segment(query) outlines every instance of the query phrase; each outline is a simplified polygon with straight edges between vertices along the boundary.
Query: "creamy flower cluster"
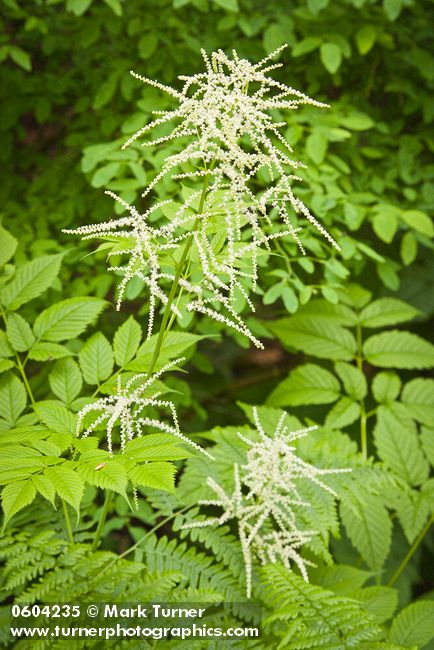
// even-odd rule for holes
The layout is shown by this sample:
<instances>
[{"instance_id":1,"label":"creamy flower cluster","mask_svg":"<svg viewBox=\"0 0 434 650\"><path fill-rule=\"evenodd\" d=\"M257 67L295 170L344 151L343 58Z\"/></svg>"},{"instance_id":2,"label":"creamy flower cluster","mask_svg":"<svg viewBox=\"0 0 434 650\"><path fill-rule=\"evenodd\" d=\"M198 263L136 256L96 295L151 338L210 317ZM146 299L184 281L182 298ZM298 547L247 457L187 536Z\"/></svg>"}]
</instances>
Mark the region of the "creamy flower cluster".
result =
<instances>
[{"instance_id":1,"label":"creamy flower cluster","mask_svg":"<svg viewBox=\"0 0 434 650\"><path fill-rule=\"evenodd\" d=\"M284 425L285 413L280 419L272 437L267 435L254 408L253 412L259 440L253 441L239 433L239 437L248 445L245 464L240 467L234 463L234 492L229 496L220 485L210 477L207 482L218 498L198 502L206 506L216 506L224 509L221 516L186 524L183 528L202 527L224 524L232 519L236 519L245 565L247 597L251 597L252 583L252 560L255 555L262 563L281 561L289 569L292 562L296 564L304 579L308 582L307 566L314 566L300 554L299 549L321 531L303 529L298 516L300 509L313 507L303 497L303 484L310 481L336 498L336 492L320 478L325 475L351 471L350 469L322 469L309 464L297 456L293 443L318 427L311 427L292 432Z\"/></svg>"},{"instance_id":2,"label":"creamy flower cluster","mask_svg":"<svg viewBox=\"0 0 434 650\"><path fill-rule=\"evenodd\" d=\"M333 246L339 247L326 230L316 221L302 201L293 195L294 170L304 166L292 158L292 150L279 129L287 124L275 121L269 111L295 110L301 105L327 106L267 76L278 64L268 65L271 59L280 52L280 48L256 64L240 58L235 51L230 59L221 49L208 57L204 51L205 72L187 77L182 75L183 89L177 90L133 73L138 79L171 95L179 104L174 110L158 111L156 117L133 135L123 146L128 147L141 137L157 128L174 123L169 133L146 142L146 146L160 146L179 138L181 151L168 155L161 170L143 192L144 197L167 175L178 182L185 178L199 186L181 206L171 201L156 202L143 214L114 194L108 193L128 211L129 216L68 231L89 238L106 238L117 243L110 255L130 256L127 264L111 266L111 270L122 274L117 305L119 309L127 282L134 277L140 278L148 288L150 296L148 334L152 332L156 302L167 303L171 285L178 277L177 264L187 246L189 264L181 275L179 283L187 299L185 308L222 322L246 336L258 347L263 347L240 317L236 302L245 302L254 310L249 294L256 289L258 277L258 258L262 250L270 250L275 238L292 237L303 248L291 217L294 213L303 216L320 231ZM268 170L269 186L262 194L254 190L254 182L260 170ZM182 314L175 300L169 307L177 317Z\"/></svg>"},{"instance_id":3,"label":"creamy flower cluster","mask_svg":"<svg viewBox=\"0 0 434 650\"><path fill-rule=\"evenodd\" d=\"M76 435L84 438L91 434L100 424L105 423L105 428L109 453L113 455L113 430L119 425L120 444L121 452L125 450L126 443L136 437L141 437L144 426L173 435L201 452L212 460L213 456L192 441L180 431L176 409L172 401L159 399L160 392L156 391L148 397L143 396L148 392L152 393L152 386L161 375L183 361L183 358L179 358L166 365L159 371L149 376L144 373L135 374L122 388L121 378L118 377L116 394L95 401L83 407L78 414ZM150 417L145 413L151 407L170 410L171 418L170 424L156 418ZM89 413L100 412L99 416L82 431L84 419Z\"/></svg>"}]
</instances>

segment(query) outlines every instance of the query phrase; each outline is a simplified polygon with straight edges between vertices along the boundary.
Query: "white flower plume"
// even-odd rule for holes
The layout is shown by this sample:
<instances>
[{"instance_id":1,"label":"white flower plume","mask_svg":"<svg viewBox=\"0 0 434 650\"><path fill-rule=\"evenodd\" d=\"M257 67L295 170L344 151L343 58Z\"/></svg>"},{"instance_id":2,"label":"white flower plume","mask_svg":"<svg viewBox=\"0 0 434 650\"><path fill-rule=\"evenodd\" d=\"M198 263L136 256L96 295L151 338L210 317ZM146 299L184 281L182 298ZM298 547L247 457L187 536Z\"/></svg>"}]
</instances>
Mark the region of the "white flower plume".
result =
<instances>
[{"instance_id":1,"label":"white flower plume","mask_svg":"<svg viewBox=\"0 0 434 650\"><path fill-rule=\"evenodd\" d=\"M180 363L183 359L179 358L166 365L159 371L149 376L145 373L138 374L127 381L123 388L119 376L118 378L116 394L98 400L82 408L78 414L76 435L85 438L101 424L106 421L106 434L109 453L113 455L113 429L119 424L121 453L125 450L126 443L136 437L141 437L145 426L173 435L212 459L212 455L181 433L175 406L170 400L160 400L158 391L148 397L142 396L151 388L153 383L165 372ZM145 414L148 407L167 409L171 415L171 424ZM81 433L84 418L91 412L100 412L99 416ZM146 379L138 384L142 379Z\"/></svg>"},{"instance_id":2,"label":"white flower plume","mask_svg":"<svg viewBox=\"0 0 434 650\"><path fill-rule=\"evenodd\" d=\"M223 515L201 521L185 524L183 528L202 527L213 525L222 525L232 519L236 519L245 566L247 596L251 597L252 583L252 560L255 555L262 563L282 561L288 569L293 562L297 565L304 579L309 581L306 567L313 564L300 555L299 549L321 531L302 529L297 514L302 507L308 509L313 506L301 496L303 482L312 482L336 498L336 492L322 480L319 476L351 471L350 469L325 469L316 467L300 459L295 452L295 448L291 443L305 436L318 427L310 427L290 433L284 424L285 414L280 418L273 436L268 436L261 424L255 407L253 411L259 441L253 441L239 433L239 437L248 445L245 464L240 467L234 463L234 492L229 496L220 485L209 476L207 483L218 499L199 501L203 505L223 508Z\"/></svg>"},{"instance_id":3,"label":"white flower plume","mask_svg":"<svg viewBox=\"0 0 434 650\"><path fill-rule=\"evenodd\" d=\"M287 237L294 239L304 254L299 235L299 218L306 218L334 247L339 248L333 238L311 214L305 204L293 194L294 171L305 165L293 159L291 148L280 131L287 122L276 122L270 112L293 110L305 104L321 107L325 105L270 77L268 73L282 64L269 64L270 60L280 52L280 48L255 65L239 57L234 50L232 59L219 49L209 57L203 52L205 71L188 77L181 75L182 89L177 90L132 72L136 78L167 93L179 103L177 109L158 111L155 118L129 138L124 149L148 133L173 122L171 133L148 140L144 145L159 147L172 140L179 141L178 151L167 156L162 167L142 194L146 197L166 174L180 182L186 180L195 188L185 188L187 197L181 204L171 200L155 202L143 214L111 192L107 192L127 210L128 215L108 222L89 225L66 231L82 235L84 239L101 238L113 243L109 256L129 257L127 263L115 263L108 268L124 277L120 281L117 305L119 310L128 280L135 277L141 279L149 291L148 337L152 334L156 304L168 305L175 316L182 317L182 310L197 312L223 323L249 338L256 347L263 348L239 313L245 303L254 311L251 295L257 288L259 256L270 251L276 239ZM181 287L183 294L182 305L167 298L174 283ZM258 172L268 172L268 188L258 193L256 187Z\"/></svg>"}]
</instances>

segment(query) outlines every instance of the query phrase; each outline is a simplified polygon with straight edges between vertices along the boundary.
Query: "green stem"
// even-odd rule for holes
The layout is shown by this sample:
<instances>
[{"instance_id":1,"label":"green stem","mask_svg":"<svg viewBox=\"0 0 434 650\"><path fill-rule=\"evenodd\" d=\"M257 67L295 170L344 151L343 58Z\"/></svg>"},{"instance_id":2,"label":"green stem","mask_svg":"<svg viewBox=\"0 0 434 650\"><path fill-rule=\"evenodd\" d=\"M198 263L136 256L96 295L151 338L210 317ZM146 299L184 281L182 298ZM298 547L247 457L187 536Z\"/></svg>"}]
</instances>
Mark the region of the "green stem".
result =
<instances>
[{"instance_id":1,"label":"green stem","mask_svg":"<svg viewBox=\"0 0 434 650\"><path fill-rule=\"evenodd\" d=\"M92 545L91 550L93 553L97 549L107 517L109 509L111 504L112 496L112 490L107 490L105 499L100 517L95 535Z\"/></svg>"},{"instance_id":2,"label":"green stem","mask_svg":"<svg viewBox=\"0 0 434 650\"><path fill-rule=\"evenodd\" d=\"M365 406L364 399L360 399L360 404L361 413L360 420L360 433L361 449L362 455L364 460L367 460L368 455L367 444L367 416ZM357 366L360 371L363 372L363 360L362 337L362 332L360 324L357 324L356 329L357 351L356 362L357 360Z\"/></svg>"},{"instance_id":3,"label":"green stem","mask_svg":"<svg viewBox=\"0 0 434 650\"><path fill-rule=\"evenodd\" d=\"M25 371L18 354L16 354L16 358L17 366L22 378L31 402L33 406L36 403L34 397L33 393L27 378Z\"/></svg>"},{"instance_id":4,"label":"green stem","mask_svg":"<svg viewBox=\"0 0 434 650\"><path fill-rule=\"evenodd\" d=\"M192 506L188 505L175 512L168 516L157 524L151 529L133 545L117 557L114 561L121 559L136 549L151 535L159 529L178 515L188 510Z\"/></svg>"},{"instance_id":5,"label":"green stem","mask_svg":"<svg viewBox=\"0 0 434 650\"><path fill-rule=\"evenodd\" d=\"M198 226L200 220L200 216L203 210L209 181L209 175L205 175L202 191L199 204L197 216L193 225L193 231L185 242L184 247L175 275L165 308L159 333L148 373L152 373L158 360L161 349L167 329L168 322L171 315L171 308L177 292L179 283L194 237L193 233Z\"/></svg>"},{"instance_id":6,"label":"green stem","mask_svg":"<svg viewBox=\"0 0 434 650\"><path fill-rule=\"evenodd\" d=\"M392 586L396 581L404 570L407 565L410 561L415 553L418 547L434 522L434 513L433 513L420 533L413 543L403 560L388 582L386 586Z\"/></svg>"},{"instance_id":7,"label":"green stem","mask_svg":"<svg viewBox=\"0 0 434 650\"><path fill-rule=\"evenodd\" d=\"M128 555L136 549L151 535L167 523L178 515L192 507L188 505L175 512L168 516L157 524L151 529L134 544L116 557L103 567L99 569L97 578L100 578L103 573L107 570L111 568L114 564Z\"/></svg>"},{"instance_id":8,"label":"green stem","mask_svg":"<svg viewBox=\"0 0 434 650\"><path fill-rule=\"evenodd\" d=\"M64 516L65 524L67 532L68 537L70 544L74 544L73 532L72 529L71 522L66 502L62 499L61 499Z\"/></svg>"}]
</instances>

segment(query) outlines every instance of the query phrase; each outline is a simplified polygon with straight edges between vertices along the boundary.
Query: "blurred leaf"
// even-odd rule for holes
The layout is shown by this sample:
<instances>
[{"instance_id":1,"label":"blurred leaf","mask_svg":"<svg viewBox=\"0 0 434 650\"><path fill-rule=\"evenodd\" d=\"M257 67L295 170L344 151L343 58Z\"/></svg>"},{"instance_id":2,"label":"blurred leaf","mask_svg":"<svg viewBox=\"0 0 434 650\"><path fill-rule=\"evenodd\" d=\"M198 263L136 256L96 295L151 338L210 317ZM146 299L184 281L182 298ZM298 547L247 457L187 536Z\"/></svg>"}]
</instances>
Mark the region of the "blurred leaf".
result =
<instances>
[{"instance_id":1,"label":"blurred leaf","mask_svg":"<svg viewBox=\"0 0 434 650\"><path fill-rule=\"evenodd\" d=\"M239 9L237 0L213 0L214 3L227 11L233 12L237 12Z\"/></svg>"},{"instance_id":2,"label":"blurred leaf","mask_svg":"<svg viewBox=\"0 0 434 650\"><path fill-rule=\"evenodd\" d=\"M342 52L340 48L337 44L333 43L326 43L320 46L320 54L321 60L323 64L327 71L333 74L338 70L341 64L342 60Z\"/></svg>"},{"instance_id":3,"label":"blurred leaf","mask_svg":"<svg viewBox=\"0 0 434 650\"><path fill-rule=\"evenodd\" d=\"M377 31L374 26L369 25L365 25L356 32L355 38L358 50L361 55L367 54L372 48L375 42L377 35Z\"/></svg>"},{"instance_id":4,"label":"blurred leaf","mask_svg":"<svg viewBox=\"0 0 434 650\"><path fill-rule=\"evenodd\" d=\"M17 239L13 236L6 230L0 225L0 265L6 264L13 256L16 250L18 243Z\"/></svg>"},{"instance_id":5,"label":"blurred leaf","mask_svg":"<svg viewBox=\"0 0 434 650\"><path fill-rule=\"evenodd\" d=\"M309 135L306 141L306 151L308 155L314 163L319 164L323 162L327 149L328 143L326 138L318 131L314 131L313 133Z\"/></svg>"},{"instance_id":6,"label":"blurred leaf","mask_svg":"<svg viewBox=\"0 0 434 650\"><path fill-rule=\"evenodd\" d=\"M321 39L318 37L307 37L298 42L292 49L292 57L298 57L311 52L319 47L321 43Z\"/></svg>"},{"instance_id":7,"label":"blurred leaf","mask_svg":"<svg viewBox=\"0 0 434 650\"><path fill-rule=\"evenodd\" d=\"M30 72L32 68L32 64L31 59L29 54L19 47L13 45L9 45L9 52L10 56L15 63L25 70Z\"/></svg>"},{"instance_id":8,"label":"blurred leaf","mask_svg":"<svg viewBox=\"0 0 434 650\"><path fill-rule=\"evenodd\" d=\"M287 378L280 382L267 399L267 405L276 407L289 406L295 406L311 404L324 404L336 401L340 396L340 384L333 374L321 367L314 364L306 364L293 370Z\"/></svg>"}]
</instances>

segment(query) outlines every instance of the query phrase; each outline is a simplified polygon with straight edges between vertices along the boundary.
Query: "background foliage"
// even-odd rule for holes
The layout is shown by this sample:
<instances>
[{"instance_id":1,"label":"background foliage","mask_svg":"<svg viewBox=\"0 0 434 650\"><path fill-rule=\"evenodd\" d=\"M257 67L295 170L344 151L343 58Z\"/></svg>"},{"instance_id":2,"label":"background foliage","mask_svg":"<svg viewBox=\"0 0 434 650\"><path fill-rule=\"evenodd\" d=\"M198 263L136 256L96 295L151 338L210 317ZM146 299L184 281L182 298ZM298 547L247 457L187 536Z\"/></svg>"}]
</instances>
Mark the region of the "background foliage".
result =
<instances>
[{"instance_id":1,"label":"background foliage","mask_svg":"<svg viewBox=\"0 0 434 650\"><path fill-rule=\"evenodd\" d=\"M187 453L175 444L165 454L157 473L166 483L154 484L150 475L113 460L105 485L89 471L98 441L83 444L74 439L76 413L97 388L108 395L115 374L144 370L153 346L141 340L146 309L139 283L130 282L123 313L114 312L114 277L106 272L104 255L61 234L61 229L105 219L114 209L102 190L108 188L140 206L140 190L152 179L168 152L162 148L119 150L128 135L143 125L151 110L169 105L154 88L144 88L127 73L131 70L176 85L176 76L201 70L200 48L231 50L256 61L283 42L289 44L275 77L331 105L329 111L305 108L291 115L285 135L307 167L296 191L343 247L337 255L308 228L301 235L308 254L304 258L287 241L262 267L263 296L249 325L267 343L265 352L247 349L245 340L207 321L178 322L165 360L187 355L189 375L172 374L162 387L174 395L186 432L205 432L214 445L219 479L229 481L228 437L246 423L250 404L267 404L263 413L273 420L276 409L285 408L303 422L324 424L321 433L299 443L305 458L317 464L354 466L352 483L344 485L337 526L331 548L336 566L316 568L309 588L294 574L272 565L258 572L256 598L281 604L280 614L265 620L270 647L294 647L335 647L334 630L340 629L342 647L432 648L434 542L429 528L434 509L433 381L427 373L434 364L434 348L428 341L434 308L432 249L434 233L433 101L434 63L430 40L434 11L430 3L413 0L317 0L261 3L254 0L53 0L30 2L6 0L2 3L0 156L2 165L1 300L6 315L0 342L0 408L2 441L11 445L2 465L3 505L8 523L1 550L6 563L2 578L6 596L28 599L103 599L108 584L124 591L126 600L142 600L160 585L162 597L243 600L241 555L231 529L179 531L179 517L147 536L134 557L111 563L118 545L124 550L179 507L179 500L152 488L173 489L174 467ZM186 505L194 505L210 467L197 458L188 460L179 482L179 495ZM89 542L101 511L100 488L118 492L106 530L105 550L89 554ZM62 509L47 511L43 499L55 500L57 495L82 514L73 548L64 543ZM132 475L145 495L138 513L131 512L122 496ZM372 632L367 638L346 627L345 610ZM174 196L178 190L170 181L160 185L160 196ZM75 441L79 461L68 459L63 452ZM98 566L107 567L107 582L93 579ZM326 610L324 627L315 617L319 604ZM82 577L83 592L77 594L74 570ZM297 597L307 603L301 624ZM18 447L23 458L19 472L15 460ZM410 549L411 556L402 573L397 573ZM128 575L141 576L131 588ZM242 620L242 612L232 611L227 614Z\"/></svg>"}]
</instances>

